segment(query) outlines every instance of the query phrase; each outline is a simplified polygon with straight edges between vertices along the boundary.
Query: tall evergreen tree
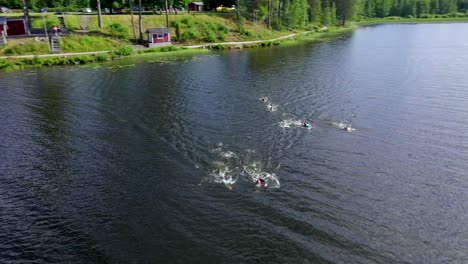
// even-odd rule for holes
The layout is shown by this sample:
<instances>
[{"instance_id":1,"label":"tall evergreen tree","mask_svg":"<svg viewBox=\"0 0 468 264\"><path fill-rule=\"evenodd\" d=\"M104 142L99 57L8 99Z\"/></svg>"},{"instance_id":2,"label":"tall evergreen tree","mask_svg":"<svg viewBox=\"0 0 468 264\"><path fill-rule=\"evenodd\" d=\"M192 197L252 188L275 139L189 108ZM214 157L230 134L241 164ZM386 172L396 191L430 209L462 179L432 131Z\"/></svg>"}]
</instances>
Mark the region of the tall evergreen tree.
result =
<instances>
[{"instance_id":1,"label":"tall evergreen tree","mask_svg":"<svg viewBox=\"0 0 468 264\"><path fill-rule=\"evenodd\" d=\"M321 22L322 4L321 0L313 0L309 2L309 3L311 7L311 17L310 21L314 23L319 23Z\"/></svg>"},{"instance_id":2,"label":"tall evergreen tree","mask_svg":"<svg viewBox=\"0 0 468 264\"><path fill-rule=\"evenodd\" d=\"M337 17L339 20L339 25L344 26L346 22L347 21L351 19L353 17L357 1L358 0L334 0L336 4L336 9Z\"/></svg>"}]
</instances>

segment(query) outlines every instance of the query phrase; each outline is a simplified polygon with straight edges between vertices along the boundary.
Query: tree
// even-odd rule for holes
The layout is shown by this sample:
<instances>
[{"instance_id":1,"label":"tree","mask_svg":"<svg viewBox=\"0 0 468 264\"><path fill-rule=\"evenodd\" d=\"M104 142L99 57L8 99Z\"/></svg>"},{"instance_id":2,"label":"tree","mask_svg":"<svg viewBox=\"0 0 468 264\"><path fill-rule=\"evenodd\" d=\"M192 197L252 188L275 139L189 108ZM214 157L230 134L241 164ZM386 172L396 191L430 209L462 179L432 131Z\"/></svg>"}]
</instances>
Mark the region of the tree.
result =
<instances>
[{"instance_id":1,"label":"tree","mask_svg":"<svg viewBox=\"0 0 468 264\"><path fill-rule=\"evenodd\" d=\"M376 15L376 5L375 0L369 0L365 2L364 12L365 14L368 18L374 18Z\"/></svg>"},{"instance_id":2,"label":"tree","mask_svg":"<svg viewBox=\"0 0 468 264\"><path fill-rule=\"evenodd\" d=\"M322 5L321 0L313 0L309 3L311 7L311 17L310 21L311 21L314 23L320 23L321 21Z\"/></svg>"},{"instance_id":3,"label":"tree","mask_svg":"<svg viewBox=\"0 0 468 264\"><path fill-rule=\"evenodd\" d=\"M339 20L339 25L344 26L346 22L347 21L351 19L353 17L357 1L358 0L334 0L334 1L336 5L336 10L337 16Z\"/></svg>"},{"instance_id":4,"label":"tree","mask_svg":"<svg viewBox=\"0 0 468 264\"><path fill-rule=\"evenodd\" d=\"M97 8L98 24L99 28L101 28L102 30L103 24L102 26L102 21L101 6L100 0L96 0L97 2Z\"/></svg>"},{"instance_id":5,"label":"tree","mask_svg":"<svg viewBox=\"0 0 468 264\"><path fill-rule=\"evenodd\" d=\"M29 14L28 5L28 1L26 0L22 0L23 6L23 11L25 19L26 28L26 32L29 36L31 27L31 22Z\"/></svg>"}]
</instances>

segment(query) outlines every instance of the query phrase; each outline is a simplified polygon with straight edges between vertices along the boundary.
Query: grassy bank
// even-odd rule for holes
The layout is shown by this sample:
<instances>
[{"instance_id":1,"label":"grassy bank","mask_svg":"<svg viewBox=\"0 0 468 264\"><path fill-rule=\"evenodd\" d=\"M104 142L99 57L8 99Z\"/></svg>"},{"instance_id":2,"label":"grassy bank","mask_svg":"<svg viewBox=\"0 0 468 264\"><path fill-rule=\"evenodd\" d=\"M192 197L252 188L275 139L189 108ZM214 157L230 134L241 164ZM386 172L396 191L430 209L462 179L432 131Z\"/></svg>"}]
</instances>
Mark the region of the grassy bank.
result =
<instances>
[{"instance_id":1,"label":"grassy bank","mask_svg":"<svg viewBox=\"0 0 468 264\"><path fill-rule=\"evenodd\" d=\"M161 58L170 59L197 53L206 53L210 50L200 49L188 49L179 47L171 46L147 49L136 51L130 46L124 46L114 51L105 53L98 53L86 55L76 55L45 57L34 56L33 58L14 58L0 59L0 70L14 70L32 67L36 67L60 65L79 65L92 63L105 62L120 59L124 57L145 58L150 58L157 59Z\"/></svg>"},{"instance_id":2,"label":"grassy bank","mask_svg":"<svg viewBox=\"0 0 468 264\"><path fill-rule=\"evenodd\" d=\"M290 31L274 31L266 29L264 24L258 23L245 22L241 28L235 23L235 17L231 14L218 15L202 14L171 15L171 33L174 46L158 48L148 48L136 50L132 49L133 37L131 26L131 19L129 15L120 15L104 16L104 29L99 29L96 16L76 15L66 16L66 22L71 35L60 38L61 51L65 53L74 52L85 52L112 51L100 54L49 57L17 58L0 59L0 69L19 69L27 67L35 67L57 65L73 65L114 60L126 56L162 58L172 54L176 57L181 54L209 52L205 49L185 49L183 45L220 42L258 41L257 43L250 43L229 45L221 44L213 45L209 48L218 49L267 47L281 45L292 45L300 41L317 42L324 41L349 32L357 27L362 26L391 23L423 23L446 22L468 22L468 17L416 18L403 18L395 17L355 22L347 27L330 27L325 29L315 26L315 30L307 31L296 31L297 35L291 38L279 40L259 41L260 39L272 39L294 33ZM48 44L41 38L22 38L20 39L9 39L8 44L0 47L0 56L37 55L48 54ZM165 23L165 16L149 15L143 17L143 28L156 27L162 27ZM37 28L43 23L42 15L34 15L32 24ZM46 24L52 26L58 23L55 16L50 15L45 17ZM110 25L121 25L116 27Z\"/></svg>"},{"instance_id":3,"label":"grassy bank","mask_svg":"<svg viewBox=\"0 0 468 264\"><path fill-rule=\"evenodd\" d=\"M280 45L291 45L300 41L322 41L333 38L344 33L351 31L355 27L349 27L343 28L334 27L324 30L306 32L300 33L293 37L285 39L270 41L263 41L256 43L248 43L240 45L227 45L219 44L209 47L209 49L197 48L193 48L189 49L182 46L170 46L155 48L148 48L136 50L129 46L122 46L111 52L98 54L65 56L45 57L36 56L32 58L14 58L0 59L0 69L8 70L19 69L30 67L36 67L58 65L77 65L89 63L110 61L130 56L138 59L143 58L159 59L164 58L175 58L189 54L208 53L211 49L220 50L234 48L253 48L268 47ZM44 46L41 48L45 49L48 47Z\"/></svg>"}]
</instances>

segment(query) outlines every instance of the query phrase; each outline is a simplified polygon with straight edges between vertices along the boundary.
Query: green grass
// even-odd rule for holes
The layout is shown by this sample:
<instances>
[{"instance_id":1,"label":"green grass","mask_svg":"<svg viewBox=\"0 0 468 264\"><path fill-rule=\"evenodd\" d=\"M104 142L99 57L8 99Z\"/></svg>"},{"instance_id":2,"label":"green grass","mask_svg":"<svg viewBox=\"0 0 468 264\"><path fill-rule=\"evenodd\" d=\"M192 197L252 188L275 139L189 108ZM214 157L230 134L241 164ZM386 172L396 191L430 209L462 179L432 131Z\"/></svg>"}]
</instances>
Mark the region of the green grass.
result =
<instances>
[{"instance_id":1,"label":"green grass","mask_svg":"<svg viewBox=\"0 0 468 264\"><path fill-rule=\"evenodd\" d=\"M27 55L34 55L45 54L49 53L48 50L48 46L47 42L37 42L32 39L16 39L12 41L9 41L6 45L0 46L0 55L6 56Z\"/></svg>"},{"instance_id":2,"label":"green grass","mask_svg":"<svg viewBox=\"0 0 468 264\"><path fill-rule=\"evenodd\" d=\"M44 20L41 14L40 16L37 15L31 15L31 24L32 28L39 28L43 29L44 27L44 21L46 22L46 26L49 30L54 26L56 26L60 25L58 18L54 15L48 14L44 16Z\"/></svg>"},{"instance_id":3,"label":"green grass","mask_svg":"<svg viewBox=\"0 0 468 264\"><path fill-rule=\"evenodd\" d=\"M71 52L79 52L102 51L106 51L118 49L120 46L130 43L127 41L120 41L107 36L103 36L99 34L93 35L84 35L72 34L66 37L62 37L60 40L61 51L64 53Z\"/></svg>"},{"instance_id":4,"label":"green grass","mask_svg":"<svg viewBox=\"0 0 468 264\"><path fill-rule=\"evenodd\" d=\"M133 49L128 46L122 46L113 52L108 53L85 55L62 56L50 57L42 57L36 56L32 58L4 59L0 59L0 70L11 70L22 69L32 67L50 66L57 65L78 65L101 62L119 59L126 57L130 57L136 60L145 59L151 59L162 60L175 59L190 55L211 52L206 49L189 49L172 46L168 46L141 50L135 53Z\"/></svg>"}]
</instances>

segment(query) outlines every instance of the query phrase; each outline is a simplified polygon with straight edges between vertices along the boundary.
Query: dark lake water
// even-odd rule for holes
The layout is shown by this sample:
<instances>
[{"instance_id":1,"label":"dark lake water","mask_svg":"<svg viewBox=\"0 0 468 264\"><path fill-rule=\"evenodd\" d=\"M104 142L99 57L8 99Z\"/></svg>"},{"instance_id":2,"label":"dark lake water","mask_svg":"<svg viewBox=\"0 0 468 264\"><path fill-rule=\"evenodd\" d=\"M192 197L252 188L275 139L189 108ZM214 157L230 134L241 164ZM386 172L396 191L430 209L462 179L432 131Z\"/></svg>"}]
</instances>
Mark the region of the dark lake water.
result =
<instances>
[{"instance_id":1,"label":"dark lake water","mask_svg":"<svg viewBox=\"0 0 468 264\"><path fill-rule=\"evenodd\" d=\"M417 24L413 25L384 25L359 29L350 34L325 43L217 53L164 62L142 61L133 63L122 61L96 67L58 67L0 73L0 263L468 263L468 24ZM267 191L255 187L256 178L267 180ZM354 131L348 132L341 128L339 122L352 125ZM258 99L267 95L274 111ZM300 128L301 121L312 122L312 129Z\"/></svg>"}]
</instances>

